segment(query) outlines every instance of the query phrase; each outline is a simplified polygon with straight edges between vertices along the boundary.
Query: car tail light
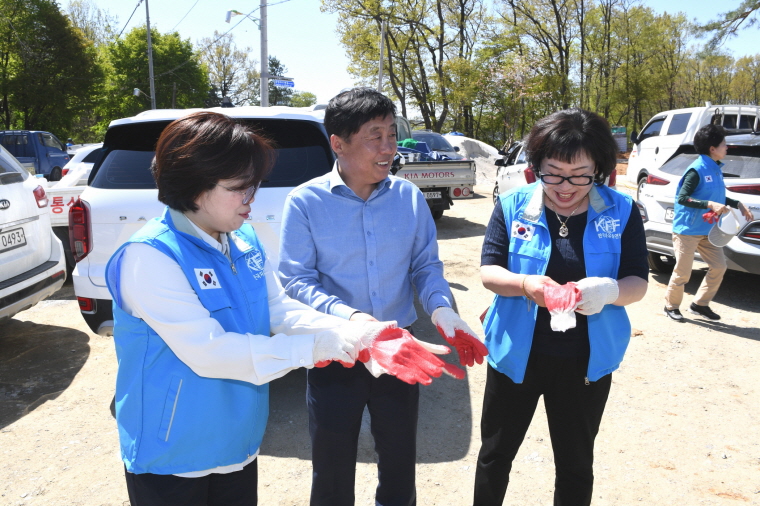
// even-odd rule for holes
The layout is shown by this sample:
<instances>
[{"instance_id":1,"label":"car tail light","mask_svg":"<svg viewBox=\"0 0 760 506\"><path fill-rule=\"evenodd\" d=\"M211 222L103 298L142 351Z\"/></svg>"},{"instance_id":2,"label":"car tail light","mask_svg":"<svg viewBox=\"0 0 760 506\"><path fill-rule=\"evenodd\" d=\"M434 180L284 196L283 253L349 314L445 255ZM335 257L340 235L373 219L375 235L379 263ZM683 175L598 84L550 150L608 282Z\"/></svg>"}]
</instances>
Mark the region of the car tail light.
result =
<instances>
[{"instance_id":1,"label":"car tail light","mask_svg":"<svg viewBox=\"0 0 760 506\"><path fill-rule=\"evenodd\" d=\"M608 185L609 187L613 187L616 185L616 181L617 171L615 170L613 170L610 175L609 178Z\"/></svg>"},{"instance_id":2,"label":"car tail light","mask_svg":"<svg viewBox=\"0 0 760 506\"><path fill-rule=\"evenodd\" d=\"M455 188L454 187L453 192L454 197L459 197L462 195L462 191L461 188Z\"/></svg>"},{"instance_id":3,"label":"car tail light","mask_svg":"<svg viewBox=\"0 0 760 506\"><path fill-rule=\"evenodd\" d=\"M760 184L749 184L747 185L727 185L727 189L733 192L754 195L760 195Z\"/></svg>"},{"instance_id":4,"label":"car tail light","mask_svg":"<svg viewBox=\"0 0 760 506\"><path fill-rule=\"evenodd\" d=\"M469 196L471 192L469 188L465 187L463 188L462 189L462 196L465 197Z\"/></svg>"},{"instance_id":5,"label":"car tail light","mask_svg":"<svg viewBox=\"0 0 760 506\"><path fill-rule=\"evenodd\" d=\"M88 204L78 198L70 208L69 213L69 232L70 246L76 262L79 262L87 256L92 249L91 236L91 225L90 212Z\"/></svg>"},{"instance_id":6,"label":"car tail light","mask_svg":"<svg viewBox=\"0 0 760 506\"><path fill-rule=\"evenodd\" d=\"M38 208L43 208L48 206L48 199L45 191L42 186L37 186L33 191L36 201Z\"/></svg>"},{"instance_id":7,"label":"car tail light","mask_svg":"<svg viewBox=\"0 0 760 506\"><path fill-rule=\"evenodd\" d=\"M646 184L659 185L666 185L670 183L670 181L654 176L650 174L651 175L648 175L646 180Z\"/></svg>"},{"instance_id":8,"label":"car tail light","mask_svg":"<svg viewBox=\"0 0 760 506\"><path fill-rule=\"evenodd\" d=\"M76 297L79 305L80 311L85 312L95 312L95 303L94 299L90 298L80 297Z\"/></svg>"},{"instance_id":9,"label":"car tail light","mask_svg":"<svg viewBox=\"0 0 760 506\"><path fill-rule=\"evenodd\" d=\"M69 171L69 169L67 168L63 168L62 171L62 176L68 175L67 174Z\"/></svg>"},{"instance_id":10,"label":"car tail light","mask_svg":"<svg viewBox=\"0 0 760 506\"><path fill-rule=\"evenodd\" d=\"M760 243L760 224L754 224L749 227L741 234L741 238L750 240L752 242Z\"/></svg>"},{"instance_id":11,"label":"car tail light","mask_svg":"<svg viewBox=\"0 0 760 506\"><path fill-rule=\"evenodd\" d=\"M524 176L526 180L527 183L530 184L535 183L537 179L535 174L532 168L532 166L530 166L524 170Z\"/></svg>"}]
</instances>

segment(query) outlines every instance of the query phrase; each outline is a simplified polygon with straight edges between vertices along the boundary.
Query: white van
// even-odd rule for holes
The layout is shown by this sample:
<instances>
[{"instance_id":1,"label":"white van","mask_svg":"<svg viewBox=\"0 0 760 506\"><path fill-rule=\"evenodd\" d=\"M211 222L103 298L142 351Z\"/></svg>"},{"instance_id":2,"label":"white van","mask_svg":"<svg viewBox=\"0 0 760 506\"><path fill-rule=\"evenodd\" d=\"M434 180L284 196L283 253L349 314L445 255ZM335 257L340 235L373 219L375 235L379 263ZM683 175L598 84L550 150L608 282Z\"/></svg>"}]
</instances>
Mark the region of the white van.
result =
<instances>
[{"instance_id":1,"label":"white van","mask_svg":"<svg viewBox=\"0 0 760 506\"><path fill-rule=\"evenodd\" d=\"M687 108L662 112L652 117L638 134L634 131L631 136L632 151L628 160L627 177L634 184L641 184L652 171L656 170L675 154L676 150L683 144L691 144L696 133L701 127L710 123L720 124L726 129L728 134L746 134L758 132L759 128L760 107L755 105L712 105L708 101L704 107Z\"/></svg>"}]
</instances>

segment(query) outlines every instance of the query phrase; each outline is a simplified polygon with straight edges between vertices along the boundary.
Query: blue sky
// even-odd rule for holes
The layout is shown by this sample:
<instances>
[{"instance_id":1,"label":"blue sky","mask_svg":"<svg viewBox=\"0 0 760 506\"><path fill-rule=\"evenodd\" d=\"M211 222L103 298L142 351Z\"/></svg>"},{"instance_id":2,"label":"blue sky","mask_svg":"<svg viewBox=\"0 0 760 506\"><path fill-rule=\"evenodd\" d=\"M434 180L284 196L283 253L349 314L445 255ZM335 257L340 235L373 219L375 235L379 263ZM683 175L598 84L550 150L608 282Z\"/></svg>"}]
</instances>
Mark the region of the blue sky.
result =
<instances>
[{"instance_id":1,"label":"blue sky","mask_svg":"<svg viewBox=\"0 0 760 506\"><path fill-rule=\"evenodd\" d=\"M268 15L268 44L269 54L277 57L289 70L288 77L294 77L296 89L316 94L319 102L326 102L341 90L354 84L346 70L348 60L335 32L337 16L320 12L320 0L269 0ZM175 29L195 43L201 38L213 36L214 30L225 32L241 20L244 21L231 31L239 47L250 47L254 58L258 61L260 53L260 33L253 21L236 16L229 25L224 21L226 11L233 9L247 14L258 7L259 0L149 0L151 25L163 33ZM651 7L658 13L666 11L670 13L686 12L689 18L704 22L714 18L717 13L732 9L739 4L739 0L733 0L719 3L719 10L715 11L716 3L704 0L647 0L642 3ZM760 29L753 27L739 32L740 36L729 41L725 46L736 57L760 52L760 46L757 42ZM137 4L137 0L93 0L99 7L119 19L119 30L123 28ZM145 7L144 2L137 10L126 29L145 23ZM252 17L258 17L258 12L253 12Z\"/></svg>"}]
</instances>

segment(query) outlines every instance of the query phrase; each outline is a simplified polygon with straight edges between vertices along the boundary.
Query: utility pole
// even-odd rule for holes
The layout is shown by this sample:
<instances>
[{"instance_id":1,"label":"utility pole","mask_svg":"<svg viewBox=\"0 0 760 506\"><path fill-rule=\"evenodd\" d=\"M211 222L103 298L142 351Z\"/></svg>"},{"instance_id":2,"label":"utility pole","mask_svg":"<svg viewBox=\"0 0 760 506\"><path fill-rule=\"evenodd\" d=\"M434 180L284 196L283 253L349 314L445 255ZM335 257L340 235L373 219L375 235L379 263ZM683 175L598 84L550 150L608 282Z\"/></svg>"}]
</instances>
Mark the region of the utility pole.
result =
<instances>
[{"instance_id":1,"label":"utility pole","mask_svg":"<svg viewBox=\"0 0 760 506\"><path fill-rule=\"evenodd\" d=\"M269 83L268 66L267 30L267 0L260 0L260 22L259 26L260 30L261 48L261 56L260 103L261 107L269 107L269 94L268 87Z\"/></svg>"},{"instance_id":2,"label":"utility pole","mask_svg":"<svg viewBox=\"0 0 760 506\"><path fill-rule=\"evenodd\" d=\"M155 88L154 81L153 62L152 47L151 32L149 15L149 11L148 0L145 0L146 6L146 15L147 37L147 46L148 54L149 72L150 88L151 108L155 110L156 108Z\"/></svg>"},{"instance_id":3,"label":"utility pole","mask_svg":"<svg viewBox=\"0 0 760 506\"><path fill-rule=\"evenodd\" d=\"M382 88L384 60L384 41L386 26L386 20L382 20L381 25L380 53L379 65L378 78L377 91L382 93Z\"/></svg>"}]
</instances>

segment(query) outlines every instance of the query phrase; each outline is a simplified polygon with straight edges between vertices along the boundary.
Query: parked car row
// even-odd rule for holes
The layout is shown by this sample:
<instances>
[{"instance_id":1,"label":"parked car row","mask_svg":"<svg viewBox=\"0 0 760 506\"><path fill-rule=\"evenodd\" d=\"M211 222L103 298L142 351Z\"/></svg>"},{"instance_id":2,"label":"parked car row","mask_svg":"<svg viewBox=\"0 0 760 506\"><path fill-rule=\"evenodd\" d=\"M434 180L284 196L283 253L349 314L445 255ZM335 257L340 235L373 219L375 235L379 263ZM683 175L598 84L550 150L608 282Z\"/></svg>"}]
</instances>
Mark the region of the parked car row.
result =
<instances>
[{"instance_id":1,"label":"parked car row","mask_svg":"<svg viewBox=\"0 0 760 506\"><path fill-rule=\"evenodd\" d=\"M61 242L54 234L51 228L48 206L49 202L44 188L4 147L0 147L0 321L33 306L59 289L66 279L65 260Z\"/></svg>"}]
</instances>

